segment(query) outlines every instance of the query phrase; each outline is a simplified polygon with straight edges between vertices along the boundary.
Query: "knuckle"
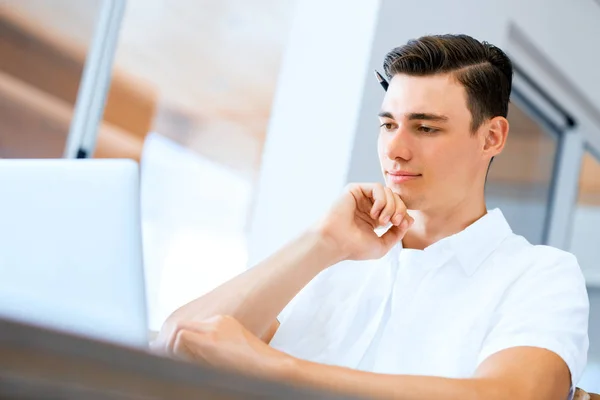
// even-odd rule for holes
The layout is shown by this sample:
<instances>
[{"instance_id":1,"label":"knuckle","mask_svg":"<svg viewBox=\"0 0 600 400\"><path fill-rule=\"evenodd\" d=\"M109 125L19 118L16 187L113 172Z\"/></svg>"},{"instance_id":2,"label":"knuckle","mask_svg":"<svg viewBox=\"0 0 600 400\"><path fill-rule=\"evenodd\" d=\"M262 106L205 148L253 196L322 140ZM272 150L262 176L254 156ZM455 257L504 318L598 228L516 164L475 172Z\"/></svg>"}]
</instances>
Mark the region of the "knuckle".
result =
<instances>
[{"instance_id":1,"label":"knuckle","mask_svg":"<svg viewBox=\"0 0 600 400\"><path fill-rule=\"evenodd\" d=\"M170 332L169 336L173 338L176 338L179 334L179 333L185 329L184 323L180 321L176 321L170 328Z\"/></svg>"},{"instance_id":2,"label":"knuckle","mask_svg":"<svg viewBox=\"0 0 600 400\"><path fill-rule=\"evenodd\" d=\"M218 315L213 317L208 329L207 330L207 334L215 336L221 332L225 331L231 327L232 323L232 317L225 315Z\"/></svg>"},{"instance_id":3,"label":"knuckle","mask_svg":"<svg viewBox=\"0 0 600 400\"><path fill-rule=\"evenodd\" d=\"M181 330L176 334L172 349L173 353L177 354L181 353L186 346L187 341L189 340L189 336L188 336L186 331L185 330Z\"/></svg>"},{"instance_id":4,"label":"knuckle","mask_svg":"<svg viewBox=\"0 0 600 400\"><path fill-rule=\"evenodd\" d=\"M357 194L361 192L361 185L357 183L349 183L345 185L343 192L344 193L351 193L356 195Z\"/></svg>"},{"instance_id":5,"label":"knuckle","mask_svg":"<svg viewBox=\"0 0 600 400\"><path fill-rule=\"evenodd\" d=\"M216 331L207 331L203 336L203 341L207 344L212 345L218 342L219 338L218 332Z\"/></svg>"},{"instance_id":6,"label":"knuckle","mask_svg":"<svg viewBox=\"0 0 600 400\"><path fill-rule=\"evenodd\" d=\"M344 188L345 191L352 191L356 189L358 185L355 183L347 183Z\"/></svg>"},{"instance_id":7,"label":"knuckle","mask_svg":"<svg viewBox=\"0 0 600 400\"><path fill-rule=\"evenodd\" d=\"M178 341L184 341L182 342L188 341L190 336L190 332L188 331L189 330L183 329L178 332L177 337Z\"/></svg>"},{"instance_id":8,"label":"knuckle","mask_svg":"<svg viewBox=\"0 0 600 400\"><path fill-rule=\"evenodd\" d=\"M236 320L234 317L233 317L229 315L218 315L217 318L218 324L221 325L229 325L237 321Z\"/></svg>"},{"instance_id":9,"label":"knuckle","mask_svg":"<svg viewBox=\"0 0 600 400\"><path fill-rule=\"evenodd\" d=\"M224 315L216 315L213 317L213 321L215 322L216 325L221 324L226 320L226 316Z\"/></svg>"},{"instance_id":10,"label":"knuckle","mask_svg":"<svg viewBox=\"0 0 600 400\"><path fill-rule=\"evenodd\" d=\"M231 325L233 319L231 316L227 315L218 315L215 320L215 324L217 328L223 328L226 326Z\"/></svg>"}]
</instances>

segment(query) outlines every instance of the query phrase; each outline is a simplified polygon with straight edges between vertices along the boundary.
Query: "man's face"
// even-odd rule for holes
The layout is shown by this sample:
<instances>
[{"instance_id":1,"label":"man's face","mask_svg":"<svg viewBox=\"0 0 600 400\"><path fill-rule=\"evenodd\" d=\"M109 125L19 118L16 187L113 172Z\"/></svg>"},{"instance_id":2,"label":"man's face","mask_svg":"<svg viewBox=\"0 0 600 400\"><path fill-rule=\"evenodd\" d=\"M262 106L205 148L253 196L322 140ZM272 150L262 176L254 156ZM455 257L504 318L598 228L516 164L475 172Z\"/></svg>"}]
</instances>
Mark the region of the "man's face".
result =
<instances>
[{"instance_id":1,"label":"man's face","mask_svg":"<svg viewBox=\"0 0 600 400\"><path fill-rule=\"evenodd\" d=\"M471 130L471 113L467 106L467 96L464 87L450 74L443 74L419 77L401 74L393 76L383 102L380 117L380 130L378 144L379 157L387 186L400 195L409 209L420 210L431 210L457 205L475 190L481 191L489 159L485 157L483 150L485 123L474 135Z\"/></svg>"}]
</instances>

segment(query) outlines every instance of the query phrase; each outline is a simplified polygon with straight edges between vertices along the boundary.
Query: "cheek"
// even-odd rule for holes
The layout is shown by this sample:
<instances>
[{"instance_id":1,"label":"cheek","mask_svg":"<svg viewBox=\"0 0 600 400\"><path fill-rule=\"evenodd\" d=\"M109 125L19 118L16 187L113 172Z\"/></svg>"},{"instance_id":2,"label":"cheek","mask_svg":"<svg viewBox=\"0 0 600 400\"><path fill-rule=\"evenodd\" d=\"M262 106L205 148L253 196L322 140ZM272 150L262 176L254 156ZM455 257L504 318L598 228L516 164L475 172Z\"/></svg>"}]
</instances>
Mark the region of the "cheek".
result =
<instances>
[{"instance_id":1,"label":"cheek","mask_svg":"<svg viewBox=\"0 0 600 400\"><path fill-rule=\"evenodd\" d=\"M420 157L428 174L437 178L446 174L450 166L456 158L454 153L450 144L439 141L434 144L433 141L420 148Z\"/></svg>"},{"instance_id":2,"label":"cheek","mask_svg":"<svg viewBox=\"0 0 600 400\"><path fill-rule=\"evenodd\" d=\"M471 158L473 153L468 143L450 143L450 141L441 141L430 146L423 146L421 154L425 169L430 177L443 185L450 185L455 183L459 180L462 180L466 173L474 171Z\"/></svg>"},{"instance_id":3,"label":"cheek","mask_svg":"<svg viewBox=\"0 0 600 400\"><path fill-rule=\"evenodd\" d=\"M382 161L387 158L386 154L385 153L386 144L381 134L379 136L378 134L377 146L378 156L380 161Z\"/></svg>"},{"instance_id":4,"label":"cheek","mask_svg":"<svg viewBox=\"0 0 600 400\"><path fill-rule=\"evenodd\" d=\"M477 153L476 143L473 141L468 141L456 146L454 151L452 153L448 153L446 161L451 168L447 168L446 175L447 173L447 179L456 182L461 181L470 184L477 175L478 173L478 167L476 155Z\"/></svg>"}]
</instances>

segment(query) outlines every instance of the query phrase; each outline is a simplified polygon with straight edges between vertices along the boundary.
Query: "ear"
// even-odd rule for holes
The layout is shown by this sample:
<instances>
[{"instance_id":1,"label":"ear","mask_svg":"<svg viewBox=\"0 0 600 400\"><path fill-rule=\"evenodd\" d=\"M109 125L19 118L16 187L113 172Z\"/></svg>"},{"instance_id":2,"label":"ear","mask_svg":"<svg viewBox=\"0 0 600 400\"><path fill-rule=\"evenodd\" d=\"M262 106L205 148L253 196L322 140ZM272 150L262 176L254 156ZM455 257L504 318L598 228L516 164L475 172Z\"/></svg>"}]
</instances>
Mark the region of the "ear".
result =
<instances>
[{"instance_id":1,"label":"ear","mask_svg":"<svg viewBox=\"0 0 600 400\"><path fill-rule=\"evenodd\" d=\"M505 145L509 130L509 123L506 118L498 116L491 119L488 124L486 133L484 132L485 136L484 147L483 149L486 154L487 152L491 158L501 153Z\"/></svg>"}]
</instances>

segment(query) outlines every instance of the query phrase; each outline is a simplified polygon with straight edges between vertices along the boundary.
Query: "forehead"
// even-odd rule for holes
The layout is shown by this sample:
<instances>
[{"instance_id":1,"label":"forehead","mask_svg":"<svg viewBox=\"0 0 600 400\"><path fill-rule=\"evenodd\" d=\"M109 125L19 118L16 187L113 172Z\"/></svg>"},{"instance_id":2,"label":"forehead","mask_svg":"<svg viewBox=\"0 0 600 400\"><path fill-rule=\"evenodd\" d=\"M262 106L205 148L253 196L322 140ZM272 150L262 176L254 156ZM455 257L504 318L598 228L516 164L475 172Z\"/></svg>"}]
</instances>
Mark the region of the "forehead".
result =
<instances>
[{"instance_id":1,"label":"forehead","mask_svg":"<svg viewBox=\"0 0 600 400\"><path fill-rule=\"evenodd\" d=\"M397 74L391 80L382 105L382 110L392 113L395 117L411 113L431 113L445 115L452 119L470 116L466 101L466 93L464 87L450 74L440 74L429 76L410 76L403 74Z\"/></svg>"}]
</instances>

